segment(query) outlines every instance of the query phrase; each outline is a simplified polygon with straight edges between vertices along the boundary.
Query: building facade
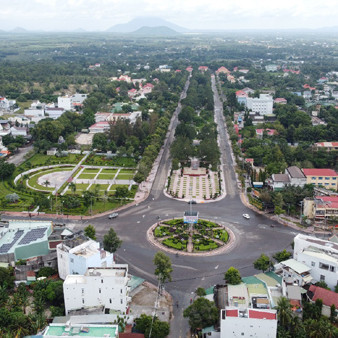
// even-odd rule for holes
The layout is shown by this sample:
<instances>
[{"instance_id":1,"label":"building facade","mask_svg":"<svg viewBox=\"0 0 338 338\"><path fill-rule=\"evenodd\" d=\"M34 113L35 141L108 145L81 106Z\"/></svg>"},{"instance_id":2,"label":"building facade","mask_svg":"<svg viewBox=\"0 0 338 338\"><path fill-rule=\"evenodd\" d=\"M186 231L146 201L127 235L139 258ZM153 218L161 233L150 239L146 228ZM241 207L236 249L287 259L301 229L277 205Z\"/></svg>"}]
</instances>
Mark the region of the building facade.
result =
<instances>
[{"instance_id":1,"label":"building facade","mask_svg":"<svg viewBox=\"0 0 338 338\"><path fill-rule=\"evenodd\" d=\"M89 267L112 267L114 264L114 255L100 248L100 244L93 240L87 240L79 244L78 241L69 240L57 245L57 249L58 269L60 278L65 280L68 275L78 274L82 275L86 272Z\"/></svg>"},{"instance_id":2,"label":"building facade","mask_svg":"<svg viewBox=\"0 0 338 338\"><path fill-rule=\"evenodd\" d=\"M306 183L308 184L312 184L316 186L322 186L326 188L327 189L332 189L337 190L337 187L338 175L334 170L330 169L302 169L303 172L306 177L307 182Z\"/></svg>"},{"instance_id":3,"label":"building facade","mask_svg":"<svg viewBox=\"0 0 338 338\"><path fill-rule=\"evenodd\" d=\"M112 267L108 268L90 268L82 275L68 275L63 285L65 309L66 315L71 311L83 309L97 308L102 307L105 313L109 312L111 310L118 311L121 313L126 313L130 301L128 284L129 280L127 264L116 264Z\"/></svg>"},{"instance_id":4,"label":"building facade","mask_svg":"<svg viewBox=\"0 0 338 338\"><path fill-rule=\"evenodd\" d=\"M252 98L250 97L246 98L246 105L247 109L251 110L251 111L259 113L261 115L267 115L272 114L273 110L273 97L268 94L260 94L260 98Z\"/></svg>"}]
</instances>

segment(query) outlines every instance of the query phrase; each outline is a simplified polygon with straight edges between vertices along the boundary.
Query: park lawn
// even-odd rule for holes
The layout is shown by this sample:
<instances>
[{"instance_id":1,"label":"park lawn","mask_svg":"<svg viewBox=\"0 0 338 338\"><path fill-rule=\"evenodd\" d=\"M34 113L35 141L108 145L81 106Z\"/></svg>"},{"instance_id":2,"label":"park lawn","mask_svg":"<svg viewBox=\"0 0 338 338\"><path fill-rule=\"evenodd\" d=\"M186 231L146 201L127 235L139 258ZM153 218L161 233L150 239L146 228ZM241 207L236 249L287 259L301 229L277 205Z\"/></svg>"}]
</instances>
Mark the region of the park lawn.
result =
<instances>
[{"instance_id":1,"label":"park lawn","mask_svg":"<svg viewBox=\"0 0 338 338\"><path fill-rule=\"evenodd\" d=\"M108 189L109 185L110 184L100 184L99 187L99 191L102 192L106 191ZM89 191L94 191L96 186L96 184L92 184L90 188L89 187Z\"/></svg>"},{"instance_id":2,"label":"park lawn","mask_svg":"<svg viewBox=\"0 0 338 338\"><path fill-rule=\"evenodd\" d=\"M215 242L213 242L209 241L209 244L205 245L205 244L194 243L194 249L197 251L207 251L212 250L218 248L218 244Z\"/></svg>"},{"instance_id":3,"label":"park lawn","mask_svg":"<svg viewBox=\"0 0 338 338\"><path fill-rule=\"evenodd\" d=\"M124 201L120 200L122 201L112 201L114 202L106 201L107 202L101 201L96 201L93 206L93 210L92 214L94 215L95 214L104 212L109 210L113 210L121 206L122 205L129 203L129 201ZM85 214L86 215L90 215L90 209L89 207Z\"/></svg>"},{"instance_id":4,"label":"park lawn","mask_svg":"<svg viewBox=\"0 0 338 338\"><path fill-rule=\"evenodd\" d=\"M81 174L76 178L81 179L94 179L96 175L97 174Z\"/></svg>"},{"instance_id":5,"label":"park lawn","mask_svg":"<svg viewBox=\"0 0 338 338\"><path fill-rule=\"evenodd\" d=\"M47 165L60 164L76 164L85 156L83 155L72 154L68 154L68 156L63 157L59 157L41 154L37 153L38 154L35 154L21 165L20 167L27 168L27 163L29 162L30 163L32 167L43 166Z\"/></svg>"},{"instance_id":6,"label":"park lawn","mask_svg":"<svg viewBox=\"0 0 338 338\"><path fill-rule=\"evenodd\" d=\"M102 169L101 174L116 174L118 170L119 169Z\"/></svg>"},{"instance_id":7,"label":"park lawn","mask_svg":"<svg viewBox=\"0 0 338 338\"><path fill-rule=\"evenodd\" d=\"M115 191L117 187L125 187L129 188L129 185L111 185L110 189L108 190L111 191Z\"/></svg>"},{"instance_id":8,"label":"park lawn","mask_svg":"<svg viewBox=\"0 0 338 338\"><path fill-rule=\"evenodd\" d=\"M110 180L114 179L115 174L104 174L100 173L97 178L98 179Z\"/></svg>"},{"instance_id":9,"label":"park lawn","mask_svg":"<svg viewBox=\"0 0 338 338\"><path fill-rule=\"evenodd\" d=\"M131 169L120 169L119 174L126 174L130 173L131 174L135 174L135 170Z\"/></svg>"},{"instance_id":10,"label":"park lawn","mask_svg":"<svg viewBox=\"0 0 338 338\"><path fill-rule=\"evenodd\" d=\"M89 184L76 184L76 192L79 191L84 191L88 188Z\"/></svg>"},{"instance_id":11,"label":"park lawn","mask_svg":"<svg viewBox=\"0 0 338 338\"><path fill-rule=\"evenodd\" d=\"M95 168L84 168L82 172L83 173L93 174L97 174L100 170L101 169Z\"/></svg>"},{"instance_id":12,"label":"park lawn","mask_svg":"<svg viewBox=\"0 0 338 338\"><path fill-rule=\"evenodd\" d=\"M133 174L117 174L119 175L115 178L118 180L132 180L135 175Z\"/></svg>"},{"instance_id":13,"label":"park lawn","mask_svg":"<svg viewBox=\"0 0 338 338\"><path fill-rule=\"evenodd\" d=\"M181 241L175 238L166 238L166 239L162 241L162 244L168 247L170 247L179 250L186 250L187 245L187 241Z\"/></svg>"},{"instance_id":14,"label":"park lawn","mask_svg":"<svg viewBox=\"0 0 338 338\"><path fill-rule=\"evenodd\" d=\"M107 158L106 156L96 155L89 155L85 162L86 165L105 166L113 166L128 167L135 168L137 164L136 160L132 158L115 156L111 158Z\"/></svg>"}]
</instances>

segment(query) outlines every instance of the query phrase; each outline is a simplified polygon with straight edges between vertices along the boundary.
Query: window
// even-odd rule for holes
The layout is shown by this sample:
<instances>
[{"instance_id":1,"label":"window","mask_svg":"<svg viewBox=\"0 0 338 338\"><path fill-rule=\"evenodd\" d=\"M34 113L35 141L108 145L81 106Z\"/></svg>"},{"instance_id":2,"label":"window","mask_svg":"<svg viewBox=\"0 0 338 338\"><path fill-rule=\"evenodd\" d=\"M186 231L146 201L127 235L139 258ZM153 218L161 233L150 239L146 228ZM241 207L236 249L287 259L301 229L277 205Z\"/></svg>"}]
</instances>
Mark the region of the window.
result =
<instances>
[{"instance_id":1,"label":"window","mask_svg":"<svg viewBox=\"0 0 338 338\"><path fill-rule=\"evenodd\" d=\"M123 304L123 299L120 300L121 304Z\"/></svg>"},{"instance_id":2,"label":"window","mask_svg":"<svg viewBox=\"0 0 338 338\"><path fill-rule=\"evenodd\" d=\"M324 275L320 275L320 281L325 281L325 276Z\"/></svg>"},{"instance_id":3,"label":"window","mask_svg":"<svg viewBox=\"0 0 338 338\"><path fill-rule=\"evenodd\" d=\"M330 266L330 270L331 272L335 272L335 267L334 266Z\"/></svg>"},{"instance_id":4,"label":"window","mask_svg":"<svg viewBox=\"0 0 338 338\"><path fill-rule=\"evenodd\" d=\"M112 299L110 297L109 301L111 305L112 302Z\"/></svg>"},{"instance_id":5,"label":"window","mask_svg":"<svg viewBox=\"0 0 338 338\"><path fill-rule=\"evenodd\" d=\"M75 261L73 260L75 259L71 258L70 261L72 263Z\"/></svg>"},{"instance_id":6,"label":"window","mask_svg":"<svg viewBox=\"0 0 338 338\"><path fill-rule=\"evenodd\" d=\"M329 270L329 265L323 263L319 263L319 268L326 270Z\"/></svg>"},{"instance_id":7,"label":"window","mask_svg":"<svg viewBox=\"0 0 338 338\"><path fill-rule=\"evenodd\" d=\"M324 178L322 177L318 177L319 180L322 180Z\"/></svg>"},{"instance_id":8,"label":"window","mask_svg":"<svg viewBox=\"0 0 338 338\"><path fill-rule=\"evenodd\" d=\"M325 177L325 180L329 180L330 178L329 177Z\"/></svg>"},{"instance_id":9,"label":"window","mask_svg":"<svg viewBox=\"0 0 338 338\"><path fill-rule=\"evenodd\" d=\"M122 288L120 291L121 295L123 292Z\"/></svg>"},{"instance_id":10,"label":"window","mask_svg":"<svg viewBox=\"0 0 338 338\"><path fill-rule=\"evenodd\" d=\"M336 180L336 177L332 177L332 180Z\"/></svg>"},{"instance_id":11,"label":"window","mask_svg":"<svg viewBox=\"0 0 338 338\"><path fill-rule=\"evenodd\" d=\"M99 293L101 293L101 288L99 288Z\"/></svg>"},{"instance_id":12,"label":"window","mask_svg":"<svg viewBox=\"0 0 338 338\"><path fill-rule=\"evenodd\" d=\"M82 304L84 304L84 297L82 300Z\"/></svg>"},{"instance_id":13,"label":"window","mask_svg":"<svg viewBox=\"0 0 338 338\"><path fill-rule=\"evenodd\" d=\"M312 261L311 264L312 267L315 267L315 262Z\"/></svg>"},{"instance_id":14,"label":"window","mask_svg":"<svg viewBox=\"0 0 338 338\"><path fill-rule=\"evenodd\" d=\"M312 180L315 180L316 178L317 177L312 177Z\"/></svg>"},{"instance_id":15,"label":"window","mask_svg":"<svg viewBox=\"0 0 338 338\"><path fill-rule=\"evenodd\" d=\"M82 294L84 294L84 288L82 288Z\"/></svg>"},{"instance_id":16,"label":"window","mask_svg":"<svg viewBox=\"0 0 338 338\"><path fill-rule=\"evenodd\" d=\"M101 283L103 283L103 279L101 279Z\"/></svg>"}]
</instances>

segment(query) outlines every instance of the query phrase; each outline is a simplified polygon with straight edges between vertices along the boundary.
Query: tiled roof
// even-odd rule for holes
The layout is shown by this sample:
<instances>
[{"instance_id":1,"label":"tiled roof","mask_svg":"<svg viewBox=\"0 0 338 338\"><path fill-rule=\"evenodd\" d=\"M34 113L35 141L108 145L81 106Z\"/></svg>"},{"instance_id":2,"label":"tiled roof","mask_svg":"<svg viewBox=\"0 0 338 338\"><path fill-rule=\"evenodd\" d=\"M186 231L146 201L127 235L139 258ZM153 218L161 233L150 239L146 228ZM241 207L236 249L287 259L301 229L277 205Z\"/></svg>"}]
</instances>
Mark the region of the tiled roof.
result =
<instances>
[{"instance_id":1,"label":"tiled roof","mask_svg":"<svg viewBox=\"0 0 338 338\"><path fill-rule=\"evenodd\" d=\"M312 301L316 301L318 299L322 299L324 305L329 306L331 306L333 303L337 309L338 305L338 293L332 292L334 291L329 290L313 285L311 285L309 289L310 295L309 294L310 298L312 293L313 294Z\"/></svg>"},{"instance_id":2,"label":"tiled roof","mask_svg":"<svg viewBox=\"0 0 338 338\"><path fill-rule=\"evenodd\" d=\"M303 173L304 171L305 176L338 176L338 175L334 170L330 169L302 169Z\"/></svg>"},{"instance_id":3,"label":"tiled roof","mask_svg":"<svg viewBox=\"0 0 338 338\"><path fill-rule=\"evenodd\" d=\"M276 320L277 319L277 315L276 312L254 310L252 309L248 309L249 314L249 318L260 319Z\"/></svg>"}]
</instances>

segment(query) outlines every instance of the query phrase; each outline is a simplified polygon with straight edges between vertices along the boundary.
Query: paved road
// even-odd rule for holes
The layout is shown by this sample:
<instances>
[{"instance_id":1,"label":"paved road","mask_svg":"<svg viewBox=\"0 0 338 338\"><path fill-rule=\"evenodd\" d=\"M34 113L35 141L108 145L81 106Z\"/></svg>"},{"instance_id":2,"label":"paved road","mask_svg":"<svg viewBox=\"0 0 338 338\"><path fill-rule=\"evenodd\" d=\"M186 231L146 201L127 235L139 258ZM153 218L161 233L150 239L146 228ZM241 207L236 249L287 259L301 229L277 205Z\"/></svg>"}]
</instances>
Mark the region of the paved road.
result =
<instances>
[{"instance_id":1,"label":"paved road","mask_svg":"<svg viewBox=\"0 0 338 338\"><path fill-rule=\"evenodd\" d=\"M29 145L29 146L21 148L19 148L19 153L12 156L8 159L8 162L11 163L15 164L17 166L24 162L25 160L25 156L29 151L33 150L33 145Z\"/></svg>"},{"instance_id":2,"label":"paved road","mask_svg":"<svg viewBox=\"0 0 338 338\"><path fill-rule=\"evenodd\" d=\"M273 222L263 216L256 214L242 204L239 195L235 175L232 165L231 151L227 139L227 135L222 118L222 105L217 94L214 89L215 110L219 128L222 158L222 164L224 169L227 194L225 198L215 203L199 204L193 207L200 213L200 217L212 220L226 225L235 233L236 241L234 248L230 252L214 256L199 257L179 256L169 254L173 265L172 282L166 284L166 289L173 295L174 302L179 301L179 308L174 308L174 317L171 324L171 337L186 337L188 330L188 322L183 317L182 312L189 304L195 290L199 287L207 287L223 282L224 272L231 266L238 268L242 276L247 276L258 272L253 267L252 262L263 252L270 255L289 246L297 232ZM188 205L184 203L164 197L163 190L169 166L168 155L168 143L164 152L152 190L148 199L136 206L131 207L120 212L118 218L110 220L105 216L98 217L89 221L78 222L78 229L90 224L95 225L98 239L101 239L111 226L116 230L123 242L122 246L116 254L117 262L128 263L130 272L156 284L156 280L154 274L153 257L158 250L149 243L146 238L146 230L157 221L157 217L168 218L182 216ZM243 212L248 214L252 217L248 221L242 217ZM272 229L271 224L275 224Z\"/></svg>"}]
</instances>

